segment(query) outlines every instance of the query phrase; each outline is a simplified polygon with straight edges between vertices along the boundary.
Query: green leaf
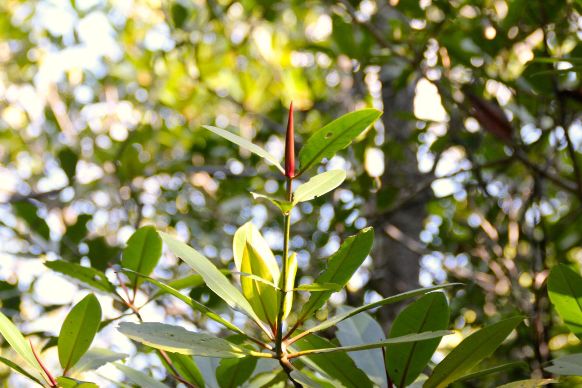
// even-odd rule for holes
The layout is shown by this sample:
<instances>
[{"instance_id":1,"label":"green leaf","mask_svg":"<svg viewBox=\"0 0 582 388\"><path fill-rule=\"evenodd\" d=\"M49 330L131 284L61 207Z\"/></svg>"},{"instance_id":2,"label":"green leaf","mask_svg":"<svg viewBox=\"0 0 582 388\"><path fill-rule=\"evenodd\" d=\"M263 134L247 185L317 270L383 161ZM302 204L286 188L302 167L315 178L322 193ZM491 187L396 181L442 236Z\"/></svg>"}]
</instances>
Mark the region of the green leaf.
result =
<instances>
[{"instance_id":1,"label":"green leaf","mask_svg":"<svg viewBox=\"0 0 582 388\"><path fill-rule=\"evenodd\" d=\"M197 274L193 274L174 280L168 282L167 285L177 290L185 289L190 288L196 288L204 285L204 281L201 275Z\"/></svg>"},{"instance_id":2,"label":"green leaf","mask_svg":"<svg viewBox=\"0 0 582 388\"><path fill-rule=\"evenodd\" d=\"M539 378L537 379L529 379L512 382L496 387L499 388L534 388L554 383L558 383L558 381L554 379L547 379Z\"/></svg>"},{"instance_id":3,"label":"green leaf","mask_svg":"<svg viewBox=\"0 0 582 388\"><path fill-rule=\"evenodd\" d=\"M34 232L47 241L50 240L50 230L48 225L45 220L38 215L37 211L37 207L33 204L27 201L21 201L12 203L12 207L16 216L17 216L24 220L28 226L30 230Z\"/></svg>"},{"instance_id":4,"label":"green leaf","mask_svg":"<svg viewBox=\"0 0 582 388\"><path fill-rule=\"evenodd\" d=\"M306 182L297 187L297 188L293 194L293 206L294 206L301 202L309 201L328 193L342 184L346 177L346 172L343 170L330 170L317 175L311 178Z\"/></svg>"},{"instance_id":5,"label":"green leaf","mask_svg":"<svg viewBox=\"0 0 582 388\"><path fill-rule=\"evenodd\" d=\"M343 287L342 285L335 283L313 283L309 284L302 284L295 288L296 291L303 291L314 292L329 291L336 292L340 291Z\"/></svg>"},{"instance_id":6,"label":"green leaf","mask_svg":"<svg viewBox=\"0 0 582 388\"><path fill-rule=\"evenodd\" d=\"M385 335L382 328L378 322L368 314L362 313L338 323L338 330L335 335L341 346L350 346L376 342L385 340ZM350 354L357 366L372 380L374 384L381 387L386 385L386 373L384 365L382 349L371 349L358 352L357 354Z\"/></svg>"},{"instance_id":7,"label":"green leaf","mask_svg":"<svg viewBox=\"0 0 582 388\"><path fill-rule=\"evenodd\" d=\"M290 373L291 378L296 381L300 383L303 387L308 388L320 388L321 386L318 382L314 381L311 377L306 374L304 370L300 370L296 369Z\"/></svg>"},{"instance_id":8,"label":"green leaf","mask_svg":"<svg viewBox=\"0 0 582 388\"><path fill-rule=\"evenodd\" d=\"M186 330L182 327L153 322L147 322L139 324L123 322L119 326L119 331L130 338L136 341L154 348L176 353L209 357L229 358L238 357L243 357L252 353L246 349L237 346L221 338L202 333L197 333Z\"/></svg>"},{"instance_id":9,"label":"green leaf","mask_svg":"<svg viewBox=\"0 0 582 388\"><path fill-rule=\"evenodd\" d=\"M250 192L254 199L266 199L272 203L279 208L282 212L284 214L288 213L293 207L292 203L288 201L276 199L266 195L254 192Z\"/></svg>"},{"instance_id":10,"label":"green leaf","mask_svg":"<svg viewBox=\"0 0 582 388\"><path fill-rule=\"evenodd\" d=\"M59 334L58 343L58 351L60 363L66 373L82 357L89 348L99 328L101 321L101 307L98 300L93 294L89 294L76 305L72 309L67 316L64 321Z\"/></svg>"},{"instance_id":11,"label":"green leaf","mask_svg":"<svg viewBox=\"0 0 582 388\"><path fill-rule=\"evenodd\" d=\"M512 362L499 365L489 368L484 369L464 375L464 376L456 380L456 383L458 383L469 380L480 378L484 376L492 374L506 371L518 368L527 369L529 368L528 364L523 361L519 361L515 362Z\"/></svg>"},{"instance_id":12,"label":"green leaf","mask_svg":"<svg viewBox=\"0 0 582 388\"><path fill-rule=\"evenodd\" d=\"M449 307L445 296L442 292L428 293L409 305L398 314L390 330L389 338L398 337L410 334L447 329L449 322ZM399 344L386 347L386 367L390 377L397 386L404 387L412 383L425 368L439 344L440 337L430 341L408 344Z\"/></svg>"},{"instance_id":13,"label":"green leaf","mask_svg":"<svg viewBox=\"0 0 582 388\"><path fill-rule=\"evenodd\" d=\"M67 176L70 183L72 183L76 174L76 169L78 161L78 154L68 147L65 147L59 151L57 155L61 167Z\"/></svg>"},{"instance_id":14,"label":"green leaf","mask_svg":"<svg viewBox=\"0 0 582 388\"><path fill-rule=\"evenodd\" d=\"M272 155L262 148L243 138L230 132L223 129L212 126L207 125L203 125L203 129L204 128L220 136L261 157L272 164L284 174L284 170L275 156Z\"/></svg>"},{"instance_id":15,"label":"green leaf","mask_svg":"<svg viewBox=\"0 0 582 388\"><path fill-rule=\"evenodd\" d=\"M115 292L115 286L111 283L103 272L91 267L85 267L77 263L74 263L61 260L56 260L54 261L47 261L44 263L47 267L72 279L74 282L87 287L97 292L100 292L108 294Z\"/></svg>"},{"instance_id":16,"label":"green leaf","mask_svg":"<svg viewBox=\"0 0 582 388\"><path fill-rule=\"evenodd\" d=\"M327 268L314 282L318 284L333 283L340 285L340 289L344 287L357 269L365 259L369 253L372 247L374 234L372 227L361 230L357 235L347 238L336 252L328 259ZM322 307L334 291L313 292L308 301L303 307L299 316L299 321L303 321L317 310Z\"/></svg>"},{"instance_id":17,"label":"green leaf","mask_svg":"<svg viewBox=\"0 0 582 388\"><path fill-rule=\"evenodd\" d=\"M287 259L286 266L286 276L285 285L282 286L286 292L283 309L283 315L282 319L285 320L288 316L292 309L294 295L293 289L295 282L296 275L298 267L297 256L295 252Z\"/></svg>"},{"instance_id":18,"label":"green leaf","mask_svg":"<svg viewBox=\"0 0 582 388\"><path fill-rule=\"evenodd\" d=\"M241 282L243 295L249 302L260 319L268 323L271 328L275 327L275 322L277 317L279 294L275 288L261 282L245 276L241 276ZM268 282L274 281L265 262L255 248L247 241L246 248L243 253L243 258L241 264L241 270L265 280Z\"/></svg>"},{"instance_id":19,"label":"green leaf","mask_svg":"<svg viewBox=\"0 0 582 388\"><path fill-rule=\"evenodd\" d=\"M559 264L552 268L549 276L547 285L549 297L556 310L568 328L578 337L582 339L582 277L575 271L566 265Z\"/></svg>"},{"instance_id":20,"label":"green leaf","mask_svg":"<svg viewBox=\"0 0 582 388\"><path fill-rule=\"evenodd\" d=\"M36 377L32 374L27 371L19 365L15 363L10 360L0 356L0 363L2 363L17 372L32 380L41 386L45 385Z\"/></svg>"},{"instance_id":21,"label":"green leaf","mask_svg":"<svg viewBox=\"0 0 582 388\"><path fill-rule=\"evenodd\" d=\"M132 270L145 275L149 275L155 268L162 254L162 242L156 230L153 226L144 226L136 231L128 240L127 245L122 254L121 265L125 268ZM137 286L140 281L136 274L130 278L132 284Z\"/></svg>"},{"instance_id":22,"label":"green leaf","mask_svg":"<svg viewBox=\"0 0 582 388\"><path fill-rule=\"evenodd\" d=\"M222 359L219 365L216 369L216 378L220 388L235 388L244 385L252 375L257 365L257 358L253 357L243 357L245 358L231 359ZM240 345L243 344L244 338L239 336L232 336L227 339L232 342Z\"/></svg>"},{"instance_id":23,"label":"green leaf","mask_svg":"<svg viewBox=\"0 0 582 388\"><path fill-rule=\"evenodd\" d=\"M366 109L349 113L337 119L315 132L306 142L301 149L299 154L300 168L299 176L310 168L318 164L324 158L330 158L340 150L347 147L351 142L374 122L379 118L382 113L374 109Z\"/></svg>"},{"instance_id":24,"label":"green leaf","mask_svg":"<svg viewBox=\"0 0 582 388\"><path fill-rule=\"evenodd\" d=\"M170 294L185 303L193 309L200 312L209 318L223 325L227 328L240 334L244 334L242 330L213 311L204 305L195 300L190 297L183 294L168 285L150 277L139 274L142 277L147 281L153 284L165 292ZM134 271L124 270L124 272L132 272Z\"/></svg>"},{"instance_id":25,"label":"green leaf","mask_svg":"<svg viewBox=\"0 0 582 388\"><path fill-rule=\"evenodd\" d=\"M57 377L56 380L59 386L59 388L98 388L100 387L96 384L91 382L82 381L74 379L69 377L61 376L62 377Z\"/></svg>"},{"instance_id":26,"label":"green leaf","mask_svg":"<svg viewBox=\"0 0 582 388\"><path fill-rule=\"evenodd\" d=\"M108 349L100 348L92 348L86 352L70 371L70 375L74 375L82 373L86 371L95 370L104 365L112 362L121 360L130 356L127 354L114 352Z\"/></svg>"},{"instance_id":27,"label":"green leaf","mask_svg":"<svg viewBox=\"0 0 582 388\"><path fill-rule=\"evenodd\" d=\"M254 319L265 332L269 334L269 330L265 328L249 303L238 289L230 283L228 279L209 260L194 249L184 243L165 233L159 232L160 236L172 252L183 260L202 276L207 286L223 300L232 307L239 307L250 317Z\"/></svg>"},{"instance_id":28,"label":"green leaf","mask_svg":"<svg viewBox=\"0 0 582 388\"><path fill-rule=\"evenodd\" d=\"M523 321L523 317L517 316L500 321L494 324L481 329L467 337L455 348L436 366L431 375L424 385L424 388L443 388L460 378L467 372L493 353L501 344L510 333Z\"/></svg>"},{"instance_id":29,"label":"green leaf","mask_svg":"<svg viewBox=\"0 0 582 388\"><path fill-rule=\"evenodd\" d=\"M551 365L543 369L555 375L561 375L582 376L582 352L577 354L572 354L555 359L550 361Z\"/></svg>"},{"instance_id":30,"label":"green leaf","mask_svg":"<svg viewBox=\"0 0 582 388\"><path fill-rule=\"evenodd\" d=\"M342 352L351 352L381 348L391 344L413 343L414 342L430 340L452 334L453 332L445 330L438 330L440 331L426 332L406 335L387 339L373 343L336 347L332 346L330 347L307 350L300 353L302 354L298 354L294 357L304 357L305 355L316 354ZM306 337L310 338L311 336Z\"/></svg>"},{"instance_id":31,"label":"green leaf","mask_svg":"<svg viewBox=\"0 0 582 388\"><path fill-rule=\"evenodd\" d=\"M333 326L342 321L355 315L368 310L385 305L399 302L406 299L425 294L431 291L437 290L461 284L462 283L451 283L419 289L409 291L399 294L356 308L350 310L344 313L339 314L324 321L317 325L306 330L302 333L291 339L291 343L300 338L308 334L323 330Z\"/></svg>"},{"instance_id":32,"label":"green leaf","mask_svg":"<svg viewBox=\"0 0 582 388\"><path fill-rule=\"evenodd\" d=\"M268 244L260 232L252 222L247 222L244 225L237 229L233 238L233 255L236 268L241 272L250 272L242 270L242 264L243 254L248 242L256 251L268 269L273 283L278 284L280 275L280 271L276 260Z\"/></svg>"},{"instance_id":33,"label":"green leaf","mask_svg":"<svg viewBox=\"0 0 582 388\"><path fill-rule=\"evenodd\" d=\"M171 361L173 365L176 369L180 375L188 381L195 384L197 386L203 388L205 387L205 382L201 373L192 356L175 353L168 352L167 354Z\"/></svg>"},{"instance_id":34,"label":"green leaf","mask_svg":"<svg viewBox=\"0 0 582 388\"><path fill-rule=\"evenodd\" d=\"M319 372L339 381L347 388L371 388L372 384L364 372L357 367L352 359L345 353L337 352L339 353L321 354L313 354L299 358L305 363ZM292 349L294 351L303 351L332 348L334 345L326 339L315 335L310 335L294 343Z\"/></svg>"},{"instance_id":35,"label":"green leaf","mask_svg":"<svg viewBox=\"0 0 582 388\"><path fill-rule=\"evenodd\" d=\"M0 333L10 345L28 364L32 368L42 373L42 369L34 355L30 344L25 339L18 329L4 314L0 312Z\"/></svg>"},{"instance_id":36,"label":"green leaf","mask_svg":"<svg viewBox=\"0 0 582 388\"><path fill-rule=\"evenodd\" d=\"M135 384L139 387L158 388L168 388L166 385L159 382L152 377L144 373L127 366L119 363L114 363L115 367L121 371L129 381Z\"/></svg>"}]
</instances>

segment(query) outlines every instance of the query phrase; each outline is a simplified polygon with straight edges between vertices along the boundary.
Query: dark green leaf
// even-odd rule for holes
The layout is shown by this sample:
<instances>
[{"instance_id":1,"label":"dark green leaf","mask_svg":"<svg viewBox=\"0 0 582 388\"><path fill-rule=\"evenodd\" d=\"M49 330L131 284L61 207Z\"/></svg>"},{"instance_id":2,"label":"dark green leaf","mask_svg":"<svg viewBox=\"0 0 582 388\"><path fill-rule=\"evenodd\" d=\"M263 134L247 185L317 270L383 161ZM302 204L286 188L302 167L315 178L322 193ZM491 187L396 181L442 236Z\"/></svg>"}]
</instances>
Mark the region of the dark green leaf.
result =
<instances>
[{"instance_id":1,"label":"dark green leaf","mask_svg":"<svg viewBox=\"0 0 582 388\"><path fill-rule=\"evenodd\" d=\"M173 365L180 375L188 381L192 383L201 388L205 388L205 382L201 373L192 356L177 353L173 353L169 352L168 356L172 362Z\"/></svg>"},{"instance_id":2,"label":"dark green leaf","mask_svg":"<svg viewBox=\"0 0 582 388\"><path fill-rule=\"evenodd\" d=\"M15 214L26 222L30 230L34 232L45 240L47 241L50 240L50 230L46 221L37 214L37 207L30 202L26 201L18 201L20 202L11 203Z\"/></svg>"},{"instance_id":3,"label":"dark green leaf","mask_svg":"<svg viewBox=\"0 0 582 388\"><path fill-rule=\"evenodd\" d=\"M121 264L124 267L145 275L149 275L155 268L161 256L162 250L162 241L156 230L153 226L144 226L136 231L129 239L122 255ZM132 284L139 284L140 281L137 275L130 276Z\"/></svg>"},{"instance_id":4,"label":"dark green leaf","mask_svg":"<svg viewBox=\"0 0 582 388\"><path fill-rule=\"evenodd\" d=\"M108 279L104 273L94 268L81 266L80 264L68 262L60 260L56 260L54 261L47 261L43 264L49 268L68 277L77 283L90 288L95 291L107 293L107 294L115 292L115 287Z\"/></svg>"},{"instance_id":5,"label":"dark green leaf","mask_svg":"<svg viewBox=\"0 0 582 388\"><path fill-rule=\"evenodd\" d=\"M10 368L19 373L32 380L41 386L45 386L44 385L40 380L39 378L30 373L24 369L19 365L15 363L10 360L0 356L0 362L3 363Z\"/></svg>"},{"instance_id":6,"label":"dark green leaf","mask_svg":"<svg viewBox=\"0 0 582 388\"><path fill-rule=\"evenodd\" d=\"M551 269L547 284L549 297L556 310L568 328L577 336L582 339L582 277L575 271L569 267L563 264L559 264Z\"/></svg>"}]
</instances>

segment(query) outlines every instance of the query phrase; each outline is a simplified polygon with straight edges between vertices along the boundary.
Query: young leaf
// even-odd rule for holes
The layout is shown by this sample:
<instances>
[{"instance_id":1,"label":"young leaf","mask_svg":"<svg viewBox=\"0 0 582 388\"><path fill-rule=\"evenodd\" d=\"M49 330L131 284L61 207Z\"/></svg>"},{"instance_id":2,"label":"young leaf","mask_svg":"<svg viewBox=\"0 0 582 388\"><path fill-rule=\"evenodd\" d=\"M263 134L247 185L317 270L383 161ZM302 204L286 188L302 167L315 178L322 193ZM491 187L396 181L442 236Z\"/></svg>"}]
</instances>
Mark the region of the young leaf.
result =
<instances>
[{"instance_id":1,"label":"young leaf","mask_svg":"<svg viewBox=\"0 0 582 388\"><path fill-rule=\"evenodd\" d=\"M287 264L286 273L287 278L283 286L286 292L284 303L284 311L282 319L285 320L291 312L293 301L293 289L295 282L296 275L298 267L296 253L293 253L288 259L286 263Z\"/></svg>"},{"instance_id":2,"label":"young leaf","mask_svg":"<svg viewBox=\"0 0 582 388\"><path fill-rule=\"evenodd\" d=\"M49 268L70 278L74 281L95 291L109 294L115 291L115 287L108 279L104 273L94 268L81 266L80 264L61 260L57 260L53 261L47 261L43 264Z\"/></svg>"},{"instance_id":3,"label":"young leaf","mask_svg":"<svg viewBox=\"0 0 582 388\"><path fill-rule=\"evenodd\" d=\"M492 325L483 328L467 337L455 348L436 366L431 375L424 385L424 388L442 388L447 386L461 377L480 362L491 355L501 344L510 333L523 321L523 317L517 316L500 321Z\"/></svg>"},{"instance_id":4,"label":"young leaf","mask_svg":"<svg viewBox=\"0 0 582 388\"><path fill-rule=\"evenodd\" d=\"M230 358L243 357L252 353L246 349L235 345L221 338L202 333L197 333L186 330L182 327L153 322L147 322L139 324L124 322L119 325L119 331L130 338L136 341L154 348L176 353L209 357Z\"/></svg>"},{"instance_id":5,"label":"young leaf","mask_svg":"<svg viewBox=\"0 0 582 388\"><path fill-rule=\"evenodd\" d=\"M29 342L25 340L23 336L18 329L4 314L0 312L0 333L8 343L27 363L32 368L42 373L42 369L35 357Z\"/></svg>"},{"instance_id":6,"label":"young leaf","mask_svg":"<svg viewBox=\"0 0 582 388\"><path fill-rule=\"evenodd\" d=\"M243 294L253 308L259 318L268 323L270 327L274 327L277 315L278 299L278 294L277 290L269 285L246 276L242 276L241 279L242 290ZM271 274L264 260L253 246L247 240L241 264L241 271L254 275L269 282L273 282Z\"/></svg>"},{"instance_id":7,"label":"young leaf","mask_svg":"<svg viewBox=\"0 0 582 388\"><path fill-rule=\"evenodd\" d=\"M82 381L74 379L69 377L62 376L56 378L59 388L98 388L100 387L96 384L91 382Z\"/></svg>"},{"instance_id":8,"label":"young leaf","mask_svg":"<svg viewBox=\"0 0 582 388\"><path fill-rule=\"evenodd\" d=\"M285 214L289 212L293 207L293 203L288 201L278 199L262 194L254 192L250 192L254 199L265 199L269 201L279 208L283 214Z\"/></svg>"},{"instance_id":9,"label":"young leaf","mask_svg":"<svg viewBox=\"0 0 582 388\"><path fill-rule=\"evenodd\" d=\"M358 111L349 113L333 121L317 131L308 139L299 152L300 172L296 175L300 175L310 168L318 164L324 158L331 158L337 152L342 149L347 147L351 142L375 121L380 117L381 113L374 109L365 109Z\"/></svg>"},{"instance_id":10,"label":"young leaf","mask_svg":"<svg viewBox=\"0 0 582 388\"><path fill-rule=\"evenodd\" d=\"M66 373L85 353L89 348L99 328L101 321L101 307L98 300L93 294L89 294L76 305L69 313L65 319L61 328L58 339L58 351L60 363Z\"/></svg>"},{"instance_id":11,"label":"young leaf","mask_svg":"<svg viewBox=\"0 0 582 388\"><path fill-rule=\"evenodd\" d=\"M183 378L199 387L204 388L205 386L205 382L201 372L195 362L192 356L175 353L168 352L167 354L171 361L174 367Z\"/></svg>"},{"instance_id":12,"label":"young leaf","mask_svg":"<svg viewBox=\"0 0 582 388\"><path fill-rule=\"evenodd\" d=\"M152 377L146 374L123 364L115 363L115 367L124 373L125 377L131 382L139 387L158 388L169 388L164 384L163 384Z\"/></svg>"},{"instance_id":13,"label":"young leaf","mask_svg":"<svg viewBox=\"0 0 582 388\"><path fill-rule=\"evenodd\" d=\"M244 225L237 229L233 238L233 255L236 268L241 272L248 272L241 269L242 265L243 254L247 243L250 243L254 248L268 269L274 284L279 284L280 271L276 260L267 242L251 221L244 224Z\"/></svg>"},{"instance_id":14,"label":"young leaf","mask_svg":"<svg viewBox=\"0 0 582 388\"><path fill-rule=\"evenodd\" d=\"M314 281L319 284L330 283L334 283L340 285L342 289L350 279L353 274L366 258L372 248L374 232L373 234L373 228L365 228L356 235L347 238L340 247L328 260L327 269ZM303 321L317 310L322 307L334 291L313 292L308 301L303 307L299 316L299 321Z\"/></svg>"},{"instance_id":15,"label":"young leaf","mask_svg":"<svg viewBox=\"0 0 582 388\"><path fill-rule=\"evenodd\" d=\"M280 164L276 157L272 155L262 148L243 138L230 132L223 129L212 126L207 125L203 125L203 129L204 128L226 139L233 143L238 145L243 148L261 157L272 164L280 171L284 174L285 172L283 168Z\"/></svg>"},{"instance_id":16,"label":"young leaf","mask_svg":"<svg viewBox=\"0 0 582 388\"><path fill-rule=\"evenodd\" d=\"M582 376L582 352L577 354L572 354L561 357L550 361L551 365L543 369L550 373L557 375L568 376L568 375L575 376Z\"/></svg>"},{"instance_id":17,"label":"young leaf","mask_svg":"<svg viewBox=\"0 0 582 388\"><path fill-rule=\"evenodd\" d=\"M447 329L449 322L449 309L445 295L441 291L427 294L409 305L398 314L390 330L389 338L398 337L405 335ZM399 344L386 346L386 369L393 382L400 387L408 386L418 377L430 360L440 341L440 337L433 340L409 344Z\"/></svg>"},{"instance_id":18,"label":"young leaf","mask_svg":"<svg viewBox=\"0 0 582 388\"><path fill-rule=\"evenodd\" d=\"M382 328L379 323L368 314L363 313L343 321L338 324L338 329L336 336L341 346L350 346L381 341L385 339L385 335ZM382 349L371 349L358 352L357 354L350 354L357 366L377 385L381 387L386 385L386 373L383 360Z\"/></svg>"},{"instance_id":19,"label":"young leaf","mask_svg":"<svg viewBox=\"0 0 582 388\"><path fill-rule=\"evenodd\" d=\"M328 193L342 184L346 177L346 172L343 170L330 170L313 177L306 182L297 187L293 195L293 206L294 206L301 202L309 201Z\"/></svg>"},{"instance_id":20,"label":"young leaf","mask_svg":"<svg viewBox=\"0 0 582 388\"><path fill-rule=\"evenodd\" d=\"M114 352L108 349L100 348L93 348L88 350L75 365L75 366L70 369L70 374L74 375L82 373L86 371L95 370L104 365L108 363L121 360L130 356L127 354Z\"/></svg>"},{"instance_id":21,"label":"young leaf","mask_svg":"<svg viewBox=\"0 0 582 388\"><path fill-rule=\"evenodd\" d=\"M575 271L566 265L559 264L552 268L549 276L547 285L549 298L567 327L578 337L582 339L582 277Z\"/></svg>"},{"instance_id":22,"label":"young leaf","mask_svg":"<svg viewBox=\"0 0 582 388\"><path fill-rule=\"evenodd\" d=\"M260 320L249 303L238 289L232 285L226 277L209 260L194 249L184 243L165 233L159 232L160 236L172 252L183 260L202 276L205 282L209 288L228 304L232 307L239 307L261 327L265 333L270 333L268 329L264 327Z\"/></svg>"},{"instance_id":23,"label":"young leaf","mask_svg":"<svg viewBox=\"0 0 582 388\"><path fill-rule=\"evenodd\" d=\"M35 376L27 371L19 365L15 363L10 360L0 356L0 363L2 363L17 372L32 380L41 386L45 386L44 385L40 380L40 379Z\"/></svg>"},{"instance_id":24,"label":"young leaf","mask_svg":"<svg viewBox=\"0 0 582 388\"><path fill-rule=\"evenodd\" d=\"M243 357L245 358L229 359L222 359L219 365L216 369L216 378L220 388L235 388L244 385L252 375L257 365L257 358L253 357ZM231 336L227 339L231 342L242 346L244 343L244 337L238 336Z\"/></svg>"},{"instance_id":25,"label":"young leaf","mask_svg":"<svg viewBox=\"0 0 582 388\"><path fill-rule=\"evenodd\" d=\"M156 230L153 226L144 226L136 231L129 239L126 247L123 251L121 262L123 267L148 276L155 268L161 256L162 250L162 242ZM137 285L140 281L137 275L130 277L132 284Z\"/></svg>"},{"instance_id":26,"label":"young leaf","mask_svg":"<svg viewBox=\"0 0 582 388\"><path fill-rule=\"evenodd\" d=\"M425 294L429 292L461 284L462 283L451 283L419 289L409 291L399 294L356 308L350 310L344 313L339 314L326 320L315 326L308 329L289 340L289 344L309 334L326 329L335 325L344 320L362 312L385 305L399 302L406 299Z\"/></svg>"},{"instance_id":27,"label":"young leaf","mask_svg":"<svg viewBox=\"0 0 582 388\"><path fill-rule=\"evenodd\" d=\"M319 372L338 380L341 384L347 388L370 388L373 386L371 382L363 371L356 367L355 363L347 354L339 352L327 354L312 354L305 357L301 357L302 361L314 368ZM315 335L310 335L293 344L293 351L305 351L328 348L331 348L335 345L326 339Z\"/></svg>"},{"instance_id":28,"label":"young leaf","mask_svg":"<svg viewBox=\"0 0 582 388\"><path fill-rule=\"evenodd\" d=\"M181 293L177 290L173 288L168 285L161 282L148 276L139 275L159 288L163 291L170 294L185 303L193 309L200 312L204 315L213 320L223 325L227 328L237 333L244 334L242 330L230 322L226 320L216 313L204 305L189 297ZM123 271L126 272L134 272L132 271Z\"/></svg>"}]
</instances>

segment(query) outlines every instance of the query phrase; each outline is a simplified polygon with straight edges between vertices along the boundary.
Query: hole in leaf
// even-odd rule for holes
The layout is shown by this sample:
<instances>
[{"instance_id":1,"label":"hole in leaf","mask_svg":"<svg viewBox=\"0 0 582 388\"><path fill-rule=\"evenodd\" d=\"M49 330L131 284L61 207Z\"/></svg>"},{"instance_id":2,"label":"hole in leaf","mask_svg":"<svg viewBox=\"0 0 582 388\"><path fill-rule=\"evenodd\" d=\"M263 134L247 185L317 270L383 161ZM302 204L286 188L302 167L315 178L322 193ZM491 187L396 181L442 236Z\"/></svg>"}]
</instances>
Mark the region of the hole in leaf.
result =
<instances>
[{"instance_id":1,"label":"hole in leaf","mask_svg":"<svg viewBox=\"0 0 582 388\"><path fill-rule=\"evenodd\" d=\"M326 139L328 139L332 137L333 135L333 133L332 132L328 132L325 136Z\"/></svg>"}]
</instances>

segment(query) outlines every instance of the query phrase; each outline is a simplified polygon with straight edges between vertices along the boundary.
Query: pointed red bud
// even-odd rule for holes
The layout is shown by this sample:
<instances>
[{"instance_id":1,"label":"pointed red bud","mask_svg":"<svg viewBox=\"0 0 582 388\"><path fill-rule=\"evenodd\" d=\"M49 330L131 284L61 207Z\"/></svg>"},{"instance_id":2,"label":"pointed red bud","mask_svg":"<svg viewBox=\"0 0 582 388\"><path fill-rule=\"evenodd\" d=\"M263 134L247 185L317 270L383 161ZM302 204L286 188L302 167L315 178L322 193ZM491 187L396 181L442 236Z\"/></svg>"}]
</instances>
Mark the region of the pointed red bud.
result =
<instances>
[{"instance_id":1,"label":"pointed red bud","mask_svg":"<svg viewBox=\"0 0 582 388\"><path fill-rule=\"evenodd\" d=\"M295 175L295 163L294 140L294 133L293 110L293 103L291 102L289 110L288 124L286 133L285 154L285 176L292 179Z\"/></svg>"}]
</instances>

